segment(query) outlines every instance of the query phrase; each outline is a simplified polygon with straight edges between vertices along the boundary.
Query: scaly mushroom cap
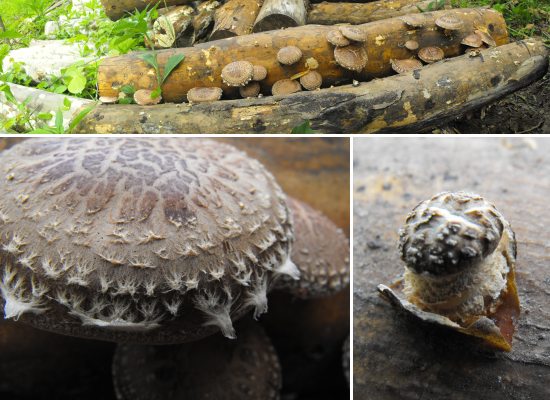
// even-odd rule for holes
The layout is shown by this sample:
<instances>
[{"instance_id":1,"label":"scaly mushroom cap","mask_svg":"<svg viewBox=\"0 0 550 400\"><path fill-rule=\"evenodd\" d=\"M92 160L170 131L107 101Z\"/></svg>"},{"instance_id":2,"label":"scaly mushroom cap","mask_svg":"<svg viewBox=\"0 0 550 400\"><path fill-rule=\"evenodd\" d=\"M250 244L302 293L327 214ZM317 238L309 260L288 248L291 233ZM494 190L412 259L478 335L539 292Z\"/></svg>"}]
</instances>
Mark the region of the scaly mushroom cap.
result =
<instances>
[{"instance_id":1,"label":"scaly mushroom cap","mask_svg":"<svg viewBox=\"0 0 550 400\"><path fill-rule=\"evenodd\" d=\"M473 34L466 36L460 43L471 47L480 47L483 43L482 39L477 35L476 34Z\"/></svg>"},{"instance_id":2,"label":"scaly mushroom cap","mask_svg":"<svg viewBox=\"0 0 550 400\"><path fill-rule=\"evenodd\" d=\"M423 61L427 63L432 63L443 59L444 57L444 51L439 48L434 46L430 46L422 49L418 52L418 57Z\"/></svg>"},{"instance_id":3,"label":"scaly mushroom cap","mask_svg":"<svg viewBox=\"0 0 550 400\"><path fill-rule=\"evenodd\" d=\"M230 86L243 86L247 84L252 78L254 72L254 68L253 64L247 61L237 61L229 64L225 66L222 70L221 75L223 82Z\"/></svg>"},{"instance_id":4,"label":"scaly mushroom cap","mask_svg":"<svg viewBox=\"0 0 550 400\"><path fill-rule=\"evenodd\" d=\"M260 90L260 85L259 83L254 81L255 82L251 82L245 86L239 88L239 92L243 98L254 97L255 97L259 94Z\"/></svg>"},{"instance_id":5,"label":"scaly mushroom cap","mask_svg":"<svg viewBox=\"0 0 550 400\"><path fill-rule=\"evenodd\" d=\"M196 87L189 90L187 94L187 98L189 102L207 102L216 101L220 99L222 95L222 89L218 87Z\"/></svg>"},{"instance_id":6,"label":"scaly mushroom cap","mask_svg":"<svg viewBox=\"0 0 550 400\"><path fill-rule=\"evenodd\" d=\"M509 224L492 204L487 202L479 195L461 192L456 193L444 192L436 195L430 200L419 203L407 217L406 224L399 232L398 253L406 265L404 293L409 301L423 310L444 315L455 321L467 321L472 318L481 316L495 309L502 290L506 287L507 275L514 268L516 255L516 244L514 234Z\"/></svg>"},{"instance_id":7,"label":"scaly mushroom cap","mask_svg":"<svg viewBox=\"0 0 550 400\"><path fill-rule=\"evenodd\" d=\"M426 19L424 15L420 13L417 13L413 14L408 14L404 16L401 18L407 25L415 27L421 27L425 25L426 21Z\"/></svg>"},{"instance_id":8,"label":"scaly mushroom cap","mask_svg":"<svg viewBox=\"0 0 550 400\"><path fill-rule=\"evenodd\" d=\"M160 95L153 99L151 97L153 91L152 90L144 89L140 89L135 92L133 97L135 102L139 105L153 105L158 104L162 100L162 96Z\"/></svg>"},{"instance_id":9,"label":"scaly mushroom cap","mask_svg":"<svg viewBox=\"0 0 550 400\"><path fill-rule=\"evenodd\" d=\"M334 55L336 60L338 64L347 69L351 70L360 71L366 66L367 60L367 55L365 50L361 47L354 45L350 45L343 47L336 47L334 51Z\"/></svg>"},{"instance_id":10,"label":"scaly mushroom cap","mask_svg":"<svg viewBox=\"0 0 550 400\"><path fill-rule=\"evenodd\" d=\"M407 59L403 60L394 60L392 63L392 69L400 74L406 73L419 69L423 67L423 65L419 60L413 59Z\"/></svg>"},{"instance_id":11,"label":"scaly mushroom cap","mask_svg":"<svg viewBox=\"0 0 550 400\"><path fill-rule=\"evenodd\" d=\"M418 49L419 45L416 41L412 40L410 40L405 43L405 47L410 50L414 50Z\"/></svg>"},{"instance_id":12,"label":"scaly mushroom cap","mask_svg":"<svg viewBox=\"0 0 550 400\"><path fill-rule=\"evenodd\" d=\"M475 30L475 34L479 36L483 42L492 47L496 47L496 43L492 37L486 33L480 30Z\"/></svg>"},{"instance_id":13,"label":"scaly mushroom cap","mask_svg":"<svg viewBox=\"0 0 550 400\"><path fill-rule=\"evenodd\" d=\"M322 78L321 74L316 71L311 71L306 74L300 78L300 82L305 89L310 90L314 90L320 87L322 83Z\"/></svg>"},{"instance_id":14,"label":"scaly mushroom cap","mask_svg":"<svg viewBox=\"0 0 550 400\"><path fill-rule=\"evenodd\" d=\"M283 48L278 52L277 57L278 61L282 64L287 65L291 65L299 61L302 57L302 51L296 46L288 46Z\"/></svg>"},{"instance_id":15,"label":"scaly mushroom cap","mask_svg":"<svg viewBox=\"0 0 550 400\"><path fill-rule=\"evenodd\" d=\"M346 46L350 44L350 41L344 36L340 30L335 29L327 33L326 38L328 42L336 46Z\"/></svg>"},{"instance_id":16,"label":"scaly mushroom cap","mask_svg":"<svg viewBox=\"0 0 550 400\"><path fill-rule=\"evenodd\" d=\"M279 81L278 81L273 85L272 90L272 96L289 94L301 91L301 86L297 81L289 79L284 79Z\"/></svg>"},{"instance_id":17,"label":"scaly mushroom cap","mask_svg":"<svg viewBox=\"0 0 550 400\"><path fill-rule=\"evenodd\" d=\"M266 78L267 74L267 70L265 67L257 65L254 65L253 75L252 80L256 81L260 81Z\"/></svg>"},{"instance_id":18,"label":"scaly mushroom cap","mask_svg":"<svg viewBox=\"0 0 550 400\"><path fill-rule=\"evenodd\" d=\"M446 14L439 17L435 20L435 24L440 27L447 30L457 30L461 28L464 24L463 20L454 14Z\"/></svg>"},{"instance_id":19,"label":"scaly mushroom cap","mask_svg":"<svg viewBox=\"0 0 550 400\"><path fill-rule=\"evenodd\" d=\"M363 42L367 40L367 31L363 27L359 26L345 25L341 25L339 29L344 37L350 40L359 42Z\"/></svg>"},{"instance_id":20,"label":"scaly mushroom cap","mask_svg":"<svg viewBox=\"0 0 550 400\"><path fill-rule=\"evenodd\" d=\"M294 281L282 276L277 282L275 288L287 291L298 297L306 299L329 297L339 292L349 285L350 256L349 251L349 242L345 234L324 215L303 202L288 196L287 201L292 213L294 223L296 240L294 244L291 258L301 272L301 280Z\"/></svg>"},{"instance_id":21,"label":"scaly mushroom cap","mask_svg":"<svg viewBox=\"0 0 550 400\"><path fill-rule=\"evenodd\" d=\"M0 154L0 169L5 177L0 186L0 253L4 261L0 266L0 290L6 318L15 318L42 329L75 336L132 343L165 344L195 340L220 330L228 337L234 337L232 322L254 306L256 317L267 309L266 291L277 276L283 274L299 275L297 268L289 261L292 241L292 220L282 190L261 164L231 146L211 140L188 138L148 138L60 139L28 140Z\"/></svg>"},{"instance_id":22,"label":"scaly mushroom cap","mask_svg":"<svg viewBox=\"0 0 550 400\"><path fill-rule=\"evenodd\" d=\"M249 400L258 399L273 400L278 399L282 383L281 369L276 352L270 340L260 325L246 316L235 323L239 336L237 340L229 341L217 334L199 341L171 346L145 346L122 344L117 346L113 362L113 378L118 400L159 400L180 399L193 400L212 399L236 399Z\"/></svg>"}]
</instances>

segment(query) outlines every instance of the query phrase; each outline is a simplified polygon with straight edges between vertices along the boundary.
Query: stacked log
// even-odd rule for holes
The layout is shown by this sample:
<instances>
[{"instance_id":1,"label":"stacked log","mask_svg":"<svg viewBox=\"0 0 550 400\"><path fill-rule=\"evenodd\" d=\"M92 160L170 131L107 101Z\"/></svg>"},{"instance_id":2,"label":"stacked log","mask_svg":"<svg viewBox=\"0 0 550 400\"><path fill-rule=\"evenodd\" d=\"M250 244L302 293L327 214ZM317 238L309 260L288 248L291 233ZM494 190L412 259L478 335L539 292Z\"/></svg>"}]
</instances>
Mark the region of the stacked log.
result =
<instances>
[{"instance_id":1,"label":"stacked log","mask_svg":"<svg viewBox=\"0 0 550 400\"><path fill-rule=\"evenodd\" d=\"M107 16L113 21L118 20L126 16L128 12L134 12L136 9L141 12L147 8L147 7L152 8L155 4L159 4L159 7L178 5L186 4L191 2L191 0L101 0L101 3Z\"/></svg>"},{"instance_id":2,"label":"stacked log","mask_svg":"<svg viewBox=\"0 0 550 400\"><path fill-rule=\"evenodd\" d=\"M309 0L265 0L254 24L253 33L274 30L291 27L301 26L306 24L307 14L307 9L309 5Z\"/></svg>"},{"instance_id":3,"label":"stacked log","mask_svg":"<svg viewBox=\"0 0 550 400\"><path fill-rule=\"evenodd\" d=\"M259 3L255 0L230 0L216 11L214 18L215 22L214 27L210 36L210 40L217 40L231 37L244 35L250 33L257 15L260 9Z\"/></svg>"}]
</instances>

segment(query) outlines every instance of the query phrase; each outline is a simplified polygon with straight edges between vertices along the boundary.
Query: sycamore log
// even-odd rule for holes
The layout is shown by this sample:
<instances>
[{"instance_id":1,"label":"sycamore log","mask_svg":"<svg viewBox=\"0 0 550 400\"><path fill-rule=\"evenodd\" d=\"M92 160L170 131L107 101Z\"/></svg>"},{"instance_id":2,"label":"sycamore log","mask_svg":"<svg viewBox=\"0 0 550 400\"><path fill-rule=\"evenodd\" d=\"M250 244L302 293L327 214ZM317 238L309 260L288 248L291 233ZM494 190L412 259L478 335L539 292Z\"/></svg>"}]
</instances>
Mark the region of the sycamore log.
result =
<instances>
[{"instance_id":1,"label":"sycamore log","mask_svg":"<svg viewBox=\"0 0 550 400\"><path fill-rule=\"evenodd\" d=\"M460 44L461 40L479 27L486 28L499 46L508 42L506 25L502 15L495 10L487 8L458 9L453 12L464 20L464 27L446 36L441 29L435 29L434 20L449 11L426 13L427 23L422 29L410 29L399 17L362 25L368 32L368 40L363 44L369 59L364 69L360 72L350 71L336 64L334 57L334 47L326 39L326 34L336 28L332 26L309 25L277 31L264 32L196 45L192 48L163 50L158 53L158 59L161 70L172 55L185 52L185 59L173 71L162 85L163 97L166 102L182 102L191 88L199 86L223 88L225 98L238 97L238 88L228 86L222 83L221 72L226 65L236 60L247 60L268 70L267 78L260 82L262 95L270 95L272 85L277 81L290 77L306 69L305 65L306 59L313 58L320 64L317 70L323 77L323 87L351 82L352 79L363 81L392 75L391 60L411 58L415 53L404 47L407 40L416 40L422 47L437 46L443 49L446 57L452 57L463 53L466 47ZM123 86L130 85L138 89L155 89L157 84L155 71L138 56L129 54L104 59L99 68L98 85L101 96L116 96ZM290 45L298 46L303 54L301 61L293 65L283 66L276 60L279 49Z\"/></svg>"},{"instance_id":2,"label":"sycamore log","mask_svg":"<svg viewBox=\"0 0 550 400\"><path fill-rule=\"evenodd\" d=\"M225 4L216 10L215 15L215 24L212 33L210 37L210 41L222 39L231 37L244 35L250 33L259 11L260 7L256 0L230 0Z\"/></svg>"},{"instance_id":3,"label":"sycamore log","mask_svg":"<svg viewBox=\"0 0 550 400\"><path fill-rule=\"evenodd\" d=\"M101 0L101 3L107 16L113 21L123 18L129 12L134 12L135 10L142 11L146 9L146 7L152 8L155 4L159 4L158 8L166 6L180 5L189 3L193 0Z\"/></svg>"},{"instance_id":4,"label":"sycamore log","mask_svg":"<svg viewBox=\"0 0 550 400\"><path fill-rule=\"evenodd\" d=\"M307 23L312 24L331 25L343 23L348 23L354 25L396 17L414 13L420 13L419 7L426 10L433 0L384 0L364 4L352 3L328 3L314 4L307 17ZM448 10L452 8L449 0L446 0L442 8Z\"/></svg>"},{"instance_id":5,"label":"sycamore log","mask_svg":"<svg viewBox=\"0 0 550 400\"><path fill-rule=\"evenodd\" d=\"M541 78L548 70L548 50L539 39L529 39L493 48L483 50L476 55L469 54L441 61L409 73L360 83L355 86L349 85L310 92L301 92L283 96L273 96L251 99L218 101L190 106L186 104L167 104L144 107L132 105L100 105L77 126L75 133L89 134L94 133L148 134L153 133L188 134L266 134L289 133L293 127L309 119L314 132L330 134L369 133L414 133L438 126L490 103Z\"/></svg>"},{"instance_id":6,"label":"sycamore log","mask_svg":"<svg viewBox=\"0 0 550 400\"><path fill-rule=\"evenodd\" d=\"M309 0L265 0L254 24L253 32L260 32L274 30L284 28L306 25L307 11L309 4Z\"/></svg>"}]
</instances>

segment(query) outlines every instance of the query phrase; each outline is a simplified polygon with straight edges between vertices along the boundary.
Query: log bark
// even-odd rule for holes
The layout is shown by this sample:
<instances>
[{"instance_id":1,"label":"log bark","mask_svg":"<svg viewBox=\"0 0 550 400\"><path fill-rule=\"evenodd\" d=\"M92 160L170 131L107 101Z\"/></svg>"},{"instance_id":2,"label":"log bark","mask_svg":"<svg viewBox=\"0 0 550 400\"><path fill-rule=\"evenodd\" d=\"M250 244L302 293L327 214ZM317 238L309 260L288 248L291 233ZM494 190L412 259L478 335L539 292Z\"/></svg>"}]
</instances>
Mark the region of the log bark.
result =
<instances>
[{"instance_id":1,"label":"log bark","mask_svg":"<svg viewBox=\"0 0 550 400\"><path fill-rule=\"evenodd\" d=\"M535 136L528 138L440 138L387 137L354 139L354 300L354 385L353 398L357 400L378 399L396 400L425 398L466 400L473 399L525 399L542 400L550 397L550 386L545 378L550 372L548 349L550 336L549 307L549 269L550 215L548 211L550 160L550 139ZM416 319L395 312L376 291L376 284L390 284L403 275L403 262L399 260L396 248L399 230L405 222L407 214L418 202L444 190L457 191L462 189L480 194L496 206L513 227L517 240L516 282L522 309L513 339L511 352L494 351L482 346L482 340L431 324L417 323ZM405 298L399 285L399 297Z\"/></svg>"},{"instance_id":2,"label":"log bark","mask_svg":"<svg viewBox=\"0 0 550 400\"><path fill-rule=\"evenodd\" d=\"M214 24L214 15L215 11L204 11L194 17L193 22L193 26L195 33L195 42L199 41L208 35L209 31L213 28Z\"/></svg>"},{"instance_id":3,"label":"log bark","mask_svg":"<svg viewBox=\"0 0 550 400\"><path fill-rule=\"evenodd\" d=\"M349 23L353 25L366 23L400 16L415 13L420 13L419 7L425 10L433 0L383 0L365 4L351 3L324 3L312 5L312 8L307 17L307 24L331 25L343 23ZM452 8L450 0L446 0L442 9L449 10Z\"/></svg>"},{"instance_id":4,"label":"log bark","mask_svg":"<svg viewBox=\"0 0 550 400\"><path fill-rule=\"evenodd\" d=\"M465 47L459 42L479 26L488 27L498 46L507 42L506 24L500 13L490 8L474 8L454 11L464 20L464 27L449 36L444 35L441 31L433 29L435 19L448 11L426 13L427 23L425 28L413 30L407 29L405 24L399 17L363 25L369 33L369 39L364 45L369 61L361 73L350 71L335 64L333 47L324 36L335 27L309 25L272 32L252 34L198 45L184 50L172 49L160 52L158 57L161 70L171 55L184 51L186 59L175 69L162 86L165 102L185 102L187 91L196 86L222 87L225 98L238 95L238 89L222 84L221 71L228 63L245 59L268 70L267 78L260 82L263 94L270 94L272 85L277 81L303 71L305 60L313 56L319 64L318 72L323 76L323 87L349 82L353 79L360 81L387 76L393 73L390 60L409 58L414 54L403 46L408 39L417 40L421 47L440 46L449 58L463 53ZM151 66L135 55L125 55L104 59L99 69L98 80L100 96L117 96L117 89L128 84L140 89L153 89L157 87L156 74L147 74ZM289 45L298 45L304 54L301 62L288 66L282 66L276 59L278 50Z\"/></svg>"},{"instance_id":5,"label":"log bark","mask_svg":"<svg viewBox=\"0 0 550 400\"><path fill-rule=\"evenodd\" d=\"M151 39L156 48L171 48L176 41L178 47L187 47L193 45L195 38L195 33L193 25L193 19L192 15L194 11L191 7L185 6L180 6L173 9L164 15L162 15L154 22ZM146 45L150 48L150 43L146 40Z\"/></svg>"},{"instance_id":6,"label":"log bark","mask_svg":"<svg viewBox=\"0 0 550 400\"><path fill-rule=\"evenodd\" d=\"M113 21L119 20L119 19L124 17L129 12L133 13L136 8L141 13L148 5L151 9L154 4L160 3L158 8L164 7L164 5L169 6L186 4L191 2L191 0L100 0L107 16Z\"/></svg>"},{"instance_id":7,"label":"log bark","mask_svg":"<svg viewBox=\"0 0 550 400\"><path fill-rule=\"evenodd\" d=\"M248 100L221 101L190 106L183 104L166 104L149 107L127 106L99 106L76 128L75 133L129 133L232 134L261 133L266 134L289 133L292 128L309 118L314 133L338 134L359 133L414 133L438 126L492 102L541 78L548 70L548 51L539 39L530 39L494 48L483 50L475 57L467 55L439 62L408 74L397 75L360 84L356 88L351 85L328 89Z\"/></svg>"},{"instance_id":8,"label":"log bark","mask_svg":"<svg viewBox=\"0 0 550 400\"><path fill-rule=\"evenodd\" d=\"M309 4L309 0L265 0L265 1L258 15L254 24L253 33L261 32L291 27L302 26L306 24L307 10Z\"/></svg>"},{"instance_id":9,"label":"log bark","mask_svg":"<svg viewBox=\"0 0 550 400\"><path fill-rule=\"evenodd\" d=\"M212 33L210 37L210 41L244 35L251 32L255 20L260 8L256 0L230 0L220 8L216 10L215 17L215 24Z\"/></svg>"}]
</instances>

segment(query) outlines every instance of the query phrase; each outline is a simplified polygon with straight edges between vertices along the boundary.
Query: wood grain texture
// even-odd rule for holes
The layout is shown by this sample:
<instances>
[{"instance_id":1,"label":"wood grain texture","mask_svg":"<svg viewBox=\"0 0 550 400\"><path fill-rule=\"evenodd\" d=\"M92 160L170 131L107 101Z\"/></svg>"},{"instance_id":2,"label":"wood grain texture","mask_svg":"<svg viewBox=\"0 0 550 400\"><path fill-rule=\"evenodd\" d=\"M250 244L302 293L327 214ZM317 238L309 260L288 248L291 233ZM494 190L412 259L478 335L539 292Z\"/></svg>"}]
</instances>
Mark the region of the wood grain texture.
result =
<instances>
[{"instance_id":1,"label":"wood grain texture","mask_svg":"<svg viewBox=\"0 0 550 400\"><path fill-rule=\"evenodd\" d=\"M260 8L259 3L255 0L251 1L247 0L230 0L217 10L214 17L215 23L209 40L213 41L238 36L244 35L251 32L255 20Z\"/></svg>"},{"instance_id":2,"label":"wood grain texture","mask_svg":"<svg viewBox=\"0 0 550 400\"><path fill-rule=\"evenodd\" d=\"M291 27L301 26L306 24L307 9L309 5L309 0L265 0L254 24L253 32L261 32Z\"/></svg>"}]
</instances>

